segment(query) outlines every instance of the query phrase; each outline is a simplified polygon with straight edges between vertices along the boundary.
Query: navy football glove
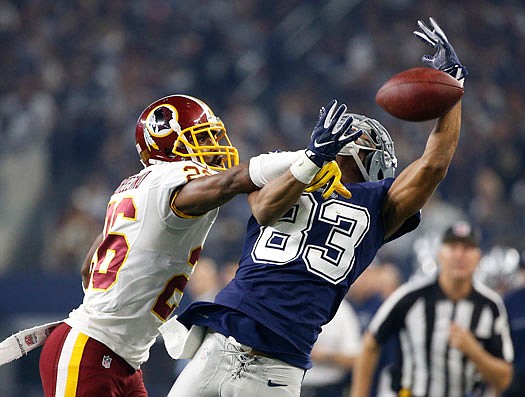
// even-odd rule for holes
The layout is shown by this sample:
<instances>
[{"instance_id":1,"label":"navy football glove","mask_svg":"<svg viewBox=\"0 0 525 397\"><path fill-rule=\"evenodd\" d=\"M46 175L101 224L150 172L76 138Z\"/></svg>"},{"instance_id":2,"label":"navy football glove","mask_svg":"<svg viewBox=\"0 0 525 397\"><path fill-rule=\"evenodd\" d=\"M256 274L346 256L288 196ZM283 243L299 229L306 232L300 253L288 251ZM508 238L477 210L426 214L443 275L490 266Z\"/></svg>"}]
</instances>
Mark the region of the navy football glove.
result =
<instances>
[{"instance_id":1,"label":"navy football glove","mask_svg":"<svg viewBox=\"0 0 525 397\"><path fill-rule=\"evenodd\" d=\"M465 78L468 74L467 68L463 65L461 63L454 49L448 40L445 34L434 19L431 16L429 19L432 26L433 30L428 27L420 20L417 22L421 31L414 31L414 35L424 43L429 46L435 49L437 51L432 55L424 55L422 58L423 63L432 68L445 72L455 78L463 84Z\"/></svg>"},{"instance_id":2,"label":"navy football glove","mask_svg":"<svg viewBox=\"0 0 525 397\"><path fill-rule=\"evenodd\" d=\"M310 142L305 153L314 164L321 168L327 163L335 159L336 156L345 145L359 138L363 134L361 130L352 129L352 125L353 118L345 113L347 108L343 103L337 108L337 100L332 100L327 107L321 108L320 115L312 133Z\"/></svg>"}]
</instances>

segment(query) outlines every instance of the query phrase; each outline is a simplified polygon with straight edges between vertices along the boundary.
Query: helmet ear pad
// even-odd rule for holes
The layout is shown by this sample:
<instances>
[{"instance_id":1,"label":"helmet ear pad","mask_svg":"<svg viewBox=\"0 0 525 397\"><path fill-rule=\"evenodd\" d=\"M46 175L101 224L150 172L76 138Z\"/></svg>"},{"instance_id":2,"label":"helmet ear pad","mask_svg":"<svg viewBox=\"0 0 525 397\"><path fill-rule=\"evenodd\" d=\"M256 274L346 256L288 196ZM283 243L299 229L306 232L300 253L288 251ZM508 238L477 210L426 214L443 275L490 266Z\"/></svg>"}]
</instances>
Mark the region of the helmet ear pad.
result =
<instances>
[{"instance_id":1,"label":"helmet ear pad","mask_svg":"<svg viewBox=\"0 0 525 397\"><path fill-rule=\"evenodd\" d=\"M376 181L395 176L395 168L390 167L386 168L382 166L383 162L383 153L380 151L370 151L365 157L364 161L364 165L370 177L370 181Z\"/></svg>"},{"instance_id":2,"label":"helmet ear pad","mask_svg":"<svg viewBox=\"0 0 525 397\"><path fill-rule=\"evenodd\" d=\"M378 173L381 171L379 166L378 168L379 161L379 157L378 159L379 152L375 151L369 151L366 155L363 162L364 166L372 180L377 180L383 178L379 178L377 179L372 176L378 176ZM375 171L373 172L370 171Z\"/></svg>"}]
</instances>

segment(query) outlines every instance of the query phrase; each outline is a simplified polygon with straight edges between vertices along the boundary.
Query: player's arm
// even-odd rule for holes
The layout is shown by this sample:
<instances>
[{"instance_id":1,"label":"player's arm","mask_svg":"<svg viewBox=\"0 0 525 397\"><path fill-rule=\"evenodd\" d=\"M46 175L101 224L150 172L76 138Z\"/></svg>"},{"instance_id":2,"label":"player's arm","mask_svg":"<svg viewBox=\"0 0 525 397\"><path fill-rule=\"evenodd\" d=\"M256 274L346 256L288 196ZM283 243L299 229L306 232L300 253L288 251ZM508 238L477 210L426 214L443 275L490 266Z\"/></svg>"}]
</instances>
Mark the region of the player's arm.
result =
<instances>
[{"instance_id":1,"label":"player's arm","mask_svg":"<svg viewBox=\"0 0 525 397\"><path fill-rule=\"evenodd\" d=\"M292 172L294 177L305 186L297 186L301 191L312 182L312 190L326 185L322 197L327 197L333 190L345 196L351 195L340 182L341 173L337 166L327 164L335 159L337 152L346 144L358 138L362 132L351 130L352 118L344 115L347 108L344 104L337 106L337 101L333 100L326 109L322 107L319 119L312 134L310 143L306 151L275 153L264 154L251 159L249 163L244 163L214 175L193 179L176 192L171 204L174 211L181 212L187 215L200 215L220 206L230 200L239 193L250 193L266 185L270 181L283 175L289 168ZM296 197L295 188L282 202L286 203ZM291 174L286 174L284 183L290 183ZM325 164L327 165L324 173L315 178Z\"/></svg>"},{"instance_id":2,"label":"player's arm","mask_svg":"<svg viewBox=\"0 0 525 397\"><path fill-rule=\"evenodd\" d=\"M270 225L274 223L297 202L303 192L321 170L330 169L336 163L332 163L340 149L350 142L356 140L363 132L355 131L351 128L352 118L345 115L347 107L343 104L338 107L335 99L326 107L321 109L320 116L314 128L309 145L306 151L301 151L299 157L284 174L271 181L260 190L253 192L249 195L248 200L253 215L260 225Z\"/></svg>"},{"instance_id":3,"label":"player's arm","mask_svg":"<svg viewBox=\"0 0 525 397\"><path fill-rule=\"evenodd\" d=\"M224 204L230 200L236 195L242 193L249 193L259 188L251 181L249 173L249 163L245 162L216 174L202 177L191 180L178 190L172 204L179 211L185 214L194 216L201 215Z\"/></svg>"},{"instance_id":4,"label":"player's arm","mask_svg":"<svg viewBox=\"0 0 525 397\"><path fill-rule=\"evenodd\" d=\"M88 252L81 266L81 270L82 284L85 290L89 284L90 276L91 264L93 256L98 247L102 241L103 235L101 232L96 238Z\"/></svg>"},{"instance_id":5,"label":"player's arm","mask_svg":"<svg viewBox=\"0 0 525 397\"><path fill-rule=\"evenodd\" d=\"M299 199L307 185L308 184L300 182L289 170L281 176L271 181L264 187L260 190L252 192L248 197L248 201L253 215L260 225L270 225L274 223L299 200Z\"/></svg>"},{"instance_id":6,"label":"player's arm","mask_svg":"<svg viewBox=\"0 0 525 397\"><path fill-rule=\"evenodd\" d=\"M341 172L336 162L332 161L322 167L317 173L309 184L301 182L289 169L280 177L271 180L263 191L255 191L248 196L248 201L254 216L260 225L270 225L274 223L292 206L296 203L303 192L310 192L321 188L323 198L326 199L334 192L348 198L352 195L341 182Z\"/></svg>"},{"instance_id":7,"label":"player's arm","mask_svg":"<svg viewBox=\"0 0 525 397\"><path fill-rule=\"evenodd\" d=\"M447 113L438 120L428 139L422 156L405 168L396 179L389 190L382 209L382 215L385 227L385 239L390 238L408 218L420 210L434 192L447 173L458 143L461 123L461 101Z\"/></svg>"},{"instance_id":8,"label":"player's arm","mask_svg":"<svg viewBox=\"0 0 525 397\"><path fill-rule=\"evenodd\" d=\"M375 338L368 330L363 337L362 349L356 360L353 370L351 390L351 397L369 397L370 395L373 377L381 350L381 346L377 342Z\"/></svg>"},{"instance_id":9,"label":"player's arm","mask_svg":"<svg viewBox=\"0 0 525 397\"><path fill-rule=\"evenodd\" d=\"M403 223L407 219L421 209L446 175L458 143L461 124L461 100L448 112L439 118L428 139L423 155L411 164L396 178L389 191L383 206L382 213L385 226L385 238L388 239ZM434 19L430 18L432 29L428 28L422 21L417 21L421 31L414 32L417 38L435 50L434 55L424 55L422 59L428 66L451 75L463 84L467 71L460 61L445 34Z\"/></svg>"}]
</instances>

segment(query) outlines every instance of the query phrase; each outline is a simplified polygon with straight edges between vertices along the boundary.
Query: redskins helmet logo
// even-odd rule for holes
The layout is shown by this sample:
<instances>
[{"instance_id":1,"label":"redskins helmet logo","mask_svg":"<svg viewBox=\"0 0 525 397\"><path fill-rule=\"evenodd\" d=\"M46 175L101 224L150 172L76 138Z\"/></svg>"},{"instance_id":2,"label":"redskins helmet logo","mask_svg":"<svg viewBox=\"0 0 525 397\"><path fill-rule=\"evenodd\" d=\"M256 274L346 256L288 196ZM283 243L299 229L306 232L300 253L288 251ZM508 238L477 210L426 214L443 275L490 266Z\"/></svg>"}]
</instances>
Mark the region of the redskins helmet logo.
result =
<instances>
[{"instance_id":1,"label":"redskins helmet logo","mask_svg":"<svg viewBox=\"0 0 525 397\"><path fill-rule=\"evenodd\" d=\"M149 148L159 149L153 138L163 138L168 136L174 132L178 135L181 131L181 127L177 120L178 120L178 112L175 107L169 104L161 104L151 110L145 120L143 132L144 130L144 139Z\"/></svg>"}]
</instances>

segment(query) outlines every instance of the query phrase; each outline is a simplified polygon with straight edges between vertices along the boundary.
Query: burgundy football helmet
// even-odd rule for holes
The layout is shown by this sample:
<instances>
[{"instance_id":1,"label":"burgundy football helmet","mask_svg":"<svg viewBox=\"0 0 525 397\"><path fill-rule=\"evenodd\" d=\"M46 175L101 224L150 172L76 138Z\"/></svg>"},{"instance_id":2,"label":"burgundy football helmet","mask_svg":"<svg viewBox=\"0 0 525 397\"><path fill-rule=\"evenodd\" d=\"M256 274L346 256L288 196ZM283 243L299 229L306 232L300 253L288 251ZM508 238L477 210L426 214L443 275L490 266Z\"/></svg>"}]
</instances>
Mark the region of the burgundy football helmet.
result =
<instances>
[{"instance_id":1,"label":"burgundy football helmet","mask_svg":"<svg viewBox=\"0 0 525 397\"><path fill-rule=\"evenodd\" d=\"M137 121L135 137L137 150L142 163L146 166L162 162L169 162L185 160L191 160L205 164L215 170L224 170L238 164L239 160L237 148L233 147L227 135L225 127L221 120L215 115L209 106L199 99L185 95L171 95L155 101L144 110Z\"/></svg>"}]
</instances>

